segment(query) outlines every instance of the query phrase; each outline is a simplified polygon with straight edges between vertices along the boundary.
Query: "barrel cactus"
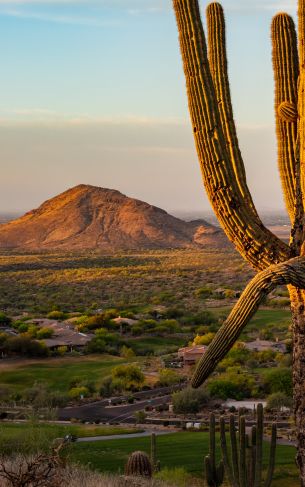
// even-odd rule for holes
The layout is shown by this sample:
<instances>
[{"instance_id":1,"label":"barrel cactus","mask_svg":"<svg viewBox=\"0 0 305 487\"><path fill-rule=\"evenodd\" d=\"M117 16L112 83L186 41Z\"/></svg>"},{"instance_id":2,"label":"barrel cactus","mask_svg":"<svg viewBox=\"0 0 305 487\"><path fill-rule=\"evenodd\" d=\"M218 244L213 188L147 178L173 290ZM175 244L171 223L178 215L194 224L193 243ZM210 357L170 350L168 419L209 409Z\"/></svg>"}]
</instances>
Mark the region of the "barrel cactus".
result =
<instances>
[{"instance_id":1,"label":"barrel cactus","mask_svg":"<svg viewBox=\"0 0 305 487\"><path fill-rule=\"evenodd\" d=\"M131 454L128 459L127 463L125 467L125 474L128 476L141 477L145 477L149 478L152 477L152 466L150 460L148 456L145 452L140 451L136 451Z\"/></svg>"}]
</instances>

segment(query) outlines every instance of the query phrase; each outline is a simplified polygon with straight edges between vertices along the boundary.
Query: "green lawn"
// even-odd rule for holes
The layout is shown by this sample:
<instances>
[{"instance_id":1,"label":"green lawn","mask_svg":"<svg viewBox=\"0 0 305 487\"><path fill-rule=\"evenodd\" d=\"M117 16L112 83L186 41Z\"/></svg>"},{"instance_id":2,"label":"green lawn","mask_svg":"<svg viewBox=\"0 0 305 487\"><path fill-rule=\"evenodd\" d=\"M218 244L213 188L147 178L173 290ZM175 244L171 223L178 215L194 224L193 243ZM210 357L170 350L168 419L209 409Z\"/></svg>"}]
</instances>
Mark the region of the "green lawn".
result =
<instances>
[{"instance_id":1,"label":"green lawn","mask_svg":"<svg viewBox=\"0 0 305 487\"><path fill-rule=\"evenodd\" d=\"M0 385L8 385L16 392L21 392L25 389L33 386L35 382L40 381L44 383L51 389L66 392L70 389L70 383L73 378L89 379L98 383L106 376L110 374L112 368L116 365L126 362L126 359L105 355L93 356L71 357L48 359L43 359L35 361L20 360L15 363L10 364L7 362L3 364L4 368L1 370L0 381Z\"/></svg>"},{"instance_id":2,"label":"green lawn","mask_svg":"<svg viewBox=\"0 0 305 487\"><path fill-rule=\"evenodd\" d=\"M132 452L136 450L150 451L150 437L132 438L121 440L117 439L84 444L80 443L72 445L71 459L80 463L89 465L92 468L100 471L115 472L123 472L124 466L128 456ZM166 467L170 468L179 467L184 467L190 474L198 476L202 475L203 463L203 458L208 452L208 433L195 433L181 432L183 433L171 434L157 437L157 456L161 463L161 467ZM273 485L273 487L298 487L297 472L294 462L295 451L293 447L285 446L278 446L276 461L276 470ZM269 447L266 443L264 453L265 463L267 462Z\"/></svg>"},{"instance_id":3,"label":"green lawn","mask_svg":"<svg viewBox=\"0 0 305 487\"><path fill-rule=\"evenodd\" d=\"M129 434L144 431L139 428L133 427L127 427L99 425L91 425L69 424L65 425L46 423L0 423L0 432L2 440L9 439L13 440L23 435L30 434L35 430L50 439L54 438L63 437L69 434L75 435L78 437L84 437L103 436L121 434Z\"/></svg>"},{"instance_id":4,"label":"green lawn","mask_svg":"<svg viewBox=\"0 0 305 487\"><path fill-rule=\"evenodd\" d=\"M288 330L291 320L291 312L287 309L263 309L258 310L255 315L250 321L245 328L244 332L242 334L240 339L242 340L250 333L257 334L258 330L266 329L270 330L274 332L279 339L284 338ZM209 309L215 316L221 317L228 316L232 308L224 307L219 308L211 308Z\"/></svg>"}]
</instances>

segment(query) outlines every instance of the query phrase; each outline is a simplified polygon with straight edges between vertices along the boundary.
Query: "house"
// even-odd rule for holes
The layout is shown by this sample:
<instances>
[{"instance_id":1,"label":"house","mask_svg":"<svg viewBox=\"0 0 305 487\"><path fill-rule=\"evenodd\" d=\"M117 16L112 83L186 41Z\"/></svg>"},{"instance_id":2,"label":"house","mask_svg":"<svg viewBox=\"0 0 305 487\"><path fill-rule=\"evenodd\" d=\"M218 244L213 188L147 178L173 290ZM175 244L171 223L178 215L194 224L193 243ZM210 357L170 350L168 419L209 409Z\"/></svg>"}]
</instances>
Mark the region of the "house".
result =
<instances>
[{"instance_id":1,"label":"house","mask_svg":"<svg viewBox=\"0 0 305 487\"><path fill-rule=\"evenodd\" d=\"M53 336L50 338L43 339L43 341L47 347L51 350L55 350L62 346L67 347L69 351L80 350L84 348L92 339L95 335L91 334L87 334L79 332L70 324L58 321L46 319L37 319L32 322L42 327L52 328L53 332Z\"/></svg>"},{"instance_id":2,"label":"house","mask_svg":"<svg viewBox=\"0 0 305 487\"><path fill-rule=\"evenodd\" d=\"M193 346L180 348L178 351L178 358L182 359L185 366L186 365L194 365L202 356L206 351L207 350L207 346L203 345L195 345Z\"/></svg>"},{"instance_id":3,"label":"house","mask_svg":"<svg viewBox=\"0 0 305 487\"><path fill-rule=\"evenodd\" d=\"M113 319L112 321L118 325L120 329L120 333L122 334L128 332L130 327L138 322L138 320L131 319L129 318L125 318L120 316L118 317Z\"/></svg>"},{"instance_id":4,"label":"house","mask_svg":"<svg viewBox=\"0 0 305 487\"><path fill-rule=\"evenodd\" d=\"M268 350L272 350L276 352L286 353L287 349L286 348L286 344L282 342L276 341L276 342L264 340L260 340L258 337L255 341L249 342L245 342L244 344L245 348L251 351L255 351L259 352Z\"/></svg>"}]
</instances>

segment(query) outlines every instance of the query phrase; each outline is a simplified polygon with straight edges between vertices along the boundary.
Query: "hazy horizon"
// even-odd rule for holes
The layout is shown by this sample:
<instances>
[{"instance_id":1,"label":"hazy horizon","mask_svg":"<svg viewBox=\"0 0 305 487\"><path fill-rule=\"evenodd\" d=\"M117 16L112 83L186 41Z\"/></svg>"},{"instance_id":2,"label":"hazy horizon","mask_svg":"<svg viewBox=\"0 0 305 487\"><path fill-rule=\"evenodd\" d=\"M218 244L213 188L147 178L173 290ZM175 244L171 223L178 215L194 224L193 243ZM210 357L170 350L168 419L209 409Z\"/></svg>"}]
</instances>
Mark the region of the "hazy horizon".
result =
<instances>
[{"instance_id":1,"label":"hazy horizon","mask_svg":"<svg viewBox=\"0 0 305 487\"><path fill-rule=\"evenodd\" d=\"M2 163L2 175L0 183L0 212L25 211L38 207L43 201L81 183L116 189L129 196L143 200L172 212L183 211L208 211L209 204L204 193L189 120L177 31L170 0L0 0L0 37L4 48L1 54L2 73L0 103L0 156ZM292 14L296 8L295 1L222 0L226 12L229 68L235 117L250 187L259 210L266 208L283 212L284 205L277 169L273 106L273 81L271 61L270 24L272 16L279 10L288 9ZM201 2L203 9L208 2Z\"/></svg>"}]
</instances>

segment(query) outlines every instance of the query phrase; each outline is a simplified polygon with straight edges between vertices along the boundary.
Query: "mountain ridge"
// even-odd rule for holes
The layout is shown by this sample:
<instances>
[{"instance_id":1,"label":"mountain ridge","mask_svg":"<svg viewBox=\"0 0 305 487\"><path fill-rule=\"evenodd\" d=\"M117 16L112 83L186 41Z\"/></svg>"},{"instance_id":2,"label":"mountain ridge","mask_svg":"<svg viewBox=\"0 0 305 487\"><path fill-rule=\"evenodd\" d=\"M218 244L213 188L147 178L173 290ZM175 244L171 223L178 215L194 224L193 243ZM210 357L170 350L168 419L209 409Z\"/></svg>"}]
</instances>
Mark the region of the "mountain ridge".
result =
<instances>
[{"instance_id":1,"label":"mountain ridge","mask_svg":"<svg viewBox=\"0 0 305 487\"><path fill-rule=\"evenodd\" d=\"M187 222L171 215L164 210L143 201L126 196L117 190L97 187L92 185L80 184L63 192L56 196L45 201L37 208L29 211L19 218L0 225L0 249L16 249L33 250L56 249L76 250L87 249L122 250L164 248L178 248L207 245L224 246L226 241L222 230L202 220Z\"/></svg>"}]
</instances>

